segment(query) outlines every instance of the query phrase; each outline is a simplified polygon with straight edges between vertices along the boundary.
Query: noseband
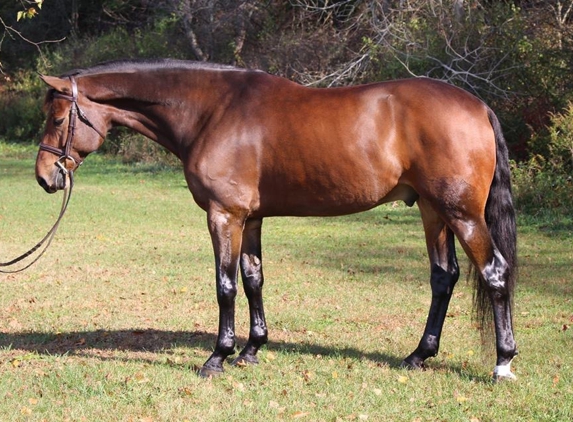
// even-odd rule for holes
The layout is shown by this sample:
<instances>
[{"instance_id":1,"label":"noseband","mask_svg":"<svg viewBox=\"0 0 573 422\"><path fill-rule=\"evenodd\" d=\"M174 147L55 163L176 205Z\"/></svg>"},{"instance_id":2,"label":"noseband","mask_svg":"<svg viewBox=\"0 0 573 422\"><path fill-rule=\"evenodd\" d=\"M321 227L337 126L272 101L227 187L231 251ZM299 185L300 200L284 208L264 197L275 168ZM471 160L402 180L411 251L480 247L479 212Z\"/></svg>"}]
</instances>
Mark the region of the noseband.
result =
<instances>
[{"instance_id":1,"label":"noseband","mask_svg":"<svg viewBox=\"0 0 573 422\"><path fill-rule=\"evenodd\" d=\"M53 98L57 98L64 99L72 103L70 108L68 130L66 142L63 148L60 148L49 145L42 142L39 146L40 150L49 152L59 156L59 157L55 164L61 169L64 174L68 174L69 170L65 166L65 161L69 159L74 163L74 168L82 164L83 160L78 155L78 159L74 158L71 151L76 125L77 116L79 119L91 128L104 140L105 135L93 125L86 115L81 109L78 104L78 89L76 81L73 76L69 76L71 83L72 91L72 95L67 95L57 91L53 93Z\"/></svg>"}]
</instances>

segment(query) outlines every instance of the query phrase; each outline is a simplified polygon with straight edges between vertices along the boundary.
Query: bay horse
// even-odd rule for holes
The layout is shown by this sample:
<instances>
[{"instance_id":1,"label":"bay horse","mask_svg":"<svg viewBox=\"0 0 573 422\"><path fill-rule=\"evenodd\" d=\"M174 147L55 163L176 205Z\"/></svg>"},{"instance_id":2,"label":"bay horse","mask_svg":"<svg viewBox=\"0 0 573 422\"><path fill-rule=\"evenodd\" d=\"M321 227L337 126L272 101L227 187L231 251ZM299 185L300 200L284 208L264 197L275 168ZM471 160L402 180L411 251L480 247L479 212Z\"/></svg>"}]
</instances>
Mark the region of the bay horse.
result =
<instances>
[{"instance_id":1,"label":"bay horse","mask_svg":"<svg viewBox=\"0 0 573 422\"><path fill-rule=\"evenodd\" d=\"M36 162L36 180L50 194L66 187L67 173L76 170L88 154L98 149L112 126L126 126L164 146L182 161L186 181L196 203L205 211L214 250L219 324L215 349L198 373L206 377L222 374L224 361L235 352L235 300L240 270L250 312L250 330L247 342L233 364L257 363L257 352L268 340L262 294L263 280L261 238L262 218L272 216L336 216L365 211L384 203L400 200L419 207L429 256L432 299L425 328L417 348L403 360L404 367L423 368L425 359L436 356L449 302L460 273L455 250L455 236L470 259L475 288L474 302L479 320L495 327L497 357L493 379L515 379L509 364L517 354L512 321L512 300L517 274L515 213L512 200L507 147L497 117L487 105L464 90L436 80L419 78L336 88L310 88L264 72L210 64L170 60L124 60L72 71L59 77L41 76L49 88L45 102L47 119Z\"/></svg>"}]
</instances>

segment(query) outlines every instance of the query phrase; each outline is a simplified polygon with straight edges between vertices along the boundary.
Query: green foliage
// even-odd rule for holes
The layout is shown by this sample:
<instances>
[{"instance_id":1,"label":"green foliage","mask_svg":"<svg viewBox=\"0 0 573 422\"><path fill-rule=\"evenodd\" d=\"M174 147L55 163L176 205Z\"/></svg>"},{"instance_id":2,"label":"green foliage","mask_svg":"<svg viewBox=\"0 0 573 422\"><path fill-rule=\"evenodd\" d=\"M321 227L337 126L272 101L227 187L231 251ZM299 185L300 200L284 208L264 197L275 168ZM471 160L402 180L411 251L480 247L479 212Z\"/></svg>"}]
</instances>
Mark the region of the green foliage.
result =
<instances>
[{"instance_id":1,"label":"green foliage","mask_svg":"<svg viewBox=\"0 0 573 422\"><path fill-rule=\"evenodd\" d=\"M571 172L573 169L573 103L570 102L565 110L560 113L553 114L551 118L551 124L548 129L549 131L549 159L554 163L565 170Z\"/></svg>"},{"instance_id":2,"label":"green foliage","mask_svg":"<svg viewBox=\"0 0 573 422\"><path fill-rule=\"evenodd\" d=\"M539 155L532 158L528 161L517 164L514 163L513 172L514 195L516 207L520 213L537 219L543 224L556 224L560 219L569 217L573 208L573 178L571 173L555 162L547 161L544 157Z\"/></svg>"},{"instance_id":3,"label":"green foliage","mask_svg":"<svg viewBox=\"0 0 573 422\"><path fill-rule=\"evenodd\" d=\"M41 109L45 90L37 75L29 73L22 73L18 78L18 82L14 84L0 96L0 114L2 117L0 120L0 136L8 140L26 143L31 143L39 138L42 129L44 117Z\"/></svg>"},{"instance_id":4,"label":"green foliage","mask_svg":"<svg viewBox=\"0 0 573 422\"><path fill-rule=\"evenodd\" d=\"M515 188L516 204L521 212L530 216L542 218L549 224L554 224L571 214L570 210L573 209L573 103L569 104L563 112L552 114L550 124L544 133L533 138L530 146L531 150L537 152L529 160L514 165L513 171Z\"/></svg>"}]
</instances>

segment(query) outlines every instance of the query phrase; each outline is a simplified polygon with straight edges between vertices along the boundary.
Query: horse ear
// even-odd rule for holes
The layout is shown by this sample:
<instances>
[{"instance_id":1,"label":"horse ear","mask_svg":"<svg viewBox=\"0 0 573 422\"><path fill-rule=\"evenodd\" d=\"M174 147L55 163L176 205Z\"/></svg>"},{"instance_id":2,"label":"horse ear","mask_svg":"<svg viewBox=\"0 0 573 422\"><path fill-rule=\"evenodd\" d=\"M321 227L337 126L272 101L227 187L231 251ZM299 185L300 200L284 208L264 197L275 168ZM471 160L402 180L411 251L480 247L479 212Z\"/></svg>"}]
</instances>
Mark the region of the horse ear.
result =
<instances>
[{"instance_id":1,"label":"horse ear","mask_svg":"<svg viewBox=\"0 0 573 422\"><path fill-rule=\"evenodd\" d=\"M53 88L57 91L63 93L71 93L71 82L68 80L61 79L57 77L42 75L40 77L44 83Z\"/></svg>"}]
</instances>

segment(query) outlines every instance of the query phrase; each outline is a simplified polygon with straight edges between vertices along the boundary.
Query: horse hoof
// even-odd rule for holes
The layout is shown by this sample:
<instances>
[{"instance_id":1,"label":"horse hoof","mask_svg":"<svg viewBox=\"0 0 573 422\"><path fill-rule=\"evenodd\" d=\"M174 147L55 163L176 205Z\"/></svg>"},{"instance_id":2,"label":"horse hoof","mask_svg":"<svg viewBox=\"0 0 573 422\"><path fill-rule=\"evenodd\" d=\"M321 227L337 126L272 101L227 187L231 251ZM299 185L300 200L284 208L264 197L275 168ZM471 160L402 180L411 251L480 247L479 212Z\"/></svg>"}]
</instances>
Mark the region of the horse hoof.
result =
<instances>
[{"instance_id":1,"label":"horse hoof","mask_svg":"<svg viewBox=\"0 0 573 422\"><path fill-rule=\"evenodd\" d=\"M400 365L400 368L402 368L410 370L424 370L425 368L423 362L423 361L419 363L415 362L408 362L407 360L403 360Z\"/></svg>"},{"instance_id":2,"label":"horse hoof","mask_svg":"<svg viewBox=\"0 0 573 422\"><path fill-rule=\"evenodd\" d=\"M198 375L202 378L212 378L217 377L223 374L224 372L223 368L207 367L204 366L198 371Z\"/></svg>"},{"instance_id":3,"label":"horse hoof","mask_svg":"<svg viewBox=\"0 0 573 422\"><path fill-rule=\"evenodd\" d=\"M503 374L498 374L494 373L493 377L493 381L494 383L507 382L512 382L517 380L517 377L511 372Z\"/></svg>"},{"instance_id":4,"label":"horse hoof","mask_svg":"<svg viewBox=\"0 0 573 422\"><path fill-rule=\"evenodd\" d=\"M235 359L233 360L232 364L233 366L244 367L250 365L255 365L259 363L259 362L256 356L252 355L240 355Z\"/></svg>"}]
</instances>

